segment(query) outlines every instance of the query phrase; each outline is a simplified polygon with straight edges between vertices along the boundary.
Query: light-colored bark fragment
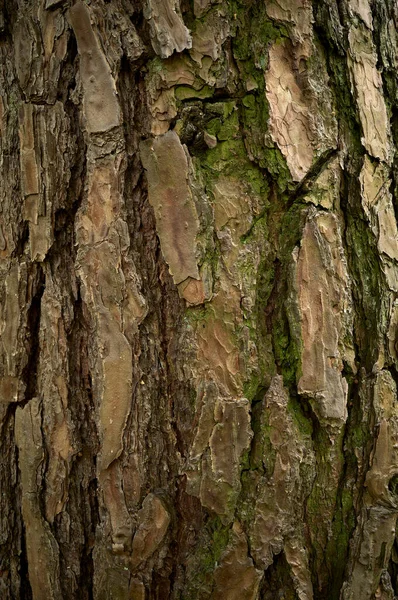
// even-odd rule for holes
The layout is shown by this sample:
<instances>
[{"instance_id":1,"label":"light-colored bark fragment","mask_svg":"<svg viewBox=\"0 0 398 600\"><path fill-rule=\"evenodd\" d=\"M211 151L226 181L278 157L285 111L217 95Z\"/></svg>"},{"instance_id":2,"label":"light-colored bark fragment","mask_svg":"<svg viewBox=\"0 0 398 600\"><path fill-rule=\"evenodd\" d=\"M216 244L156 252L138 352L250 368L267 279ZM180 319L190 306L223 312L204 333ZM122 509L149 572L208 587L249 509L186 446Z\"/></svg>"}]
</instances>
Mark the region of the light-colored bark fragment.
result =
<instances>
[{"instance_id":1,"label":"light-colored bark fragment","mask_svg":"<svg viewBox=\"0 0 398 600\"><path fill-rule=\"evenodd\" d=\"M120 109L116 94L116 85L111 73L109 65L99 43L90 21L90 13L88 8L82 1L78 0L68 12L77 41L80 60L80 69L84 92L83 107L88 131L92 133L108 131L120 124Z\"/></svg>"},{"instance_id":2,"label":"light-colored bark fragment","mask_svg":"<svg viewBox=\"0 0 398 600\"><path fill-rule=\"evenodd\" d=\"M312 8L310 0L267 0L266 5L267 14L273 19L294 25L295 43L303 42L312 35Z\"/></svg>"},{"instance_id":3,"label":"light-colored bark fragment","mask_svg":"<svg viewBox=\"0 0 398 600\"><path fill-rule=\"evenodd\" d=\"M14 376L17 374L16 367L16 357L18 349L18 332L21 316L19 301L19 291L20 269L18 264L14 262L11 266L5 282L6 300L3 309L1 328L1 341L6 361L8 375Z\"/></svg>"},{"instance_id":4,"label":"light-colored bark fragment","mask_svg":"<svg viewBox=\"0 0 398 600\"><path fill-rule=\"evenodd\" d=\"M15 418L15 433L19 454L19 468L21 472L22 500L22 510L26 532L26 539L29 579L33 594L35 600L62 600L59 582L59 548L47 522L43 518L40 499L41 489L40 472L45 459L41 427L42 423L40 405L38 399L32 399L24 408L18 407Z\"/></svg>"},{"instance_id":5,"label":"light-colored bark fragment","mask_svg":"<svg viewBox=\"0 0 398 600\"><path fill-rule=\"evenodd\" d=\"M337 146L337 123L334 106L334 101L330 92L326 62L322 47L313 38L312 24L313 20L311 2L307 0L272 0L266 3L266 9L269 16L285 23L290 31L290 40L278 40L270 47L268 68L265 74L266 94L270 109L269 132L272 139L278 146L284 156L293 179L299 181L306 175L314 160L324 152Z\"/></svg>"},{"instance_id":6,"label":"light-colored bark fragment","mask_svg":"<svg viewBox=\"0 0 398 600\"><path fill-rule=\"evenodd\" d=\"M27 350L25 343L26 322L31 300L29 294L27 270L26 262L14 258L7 261L6 269L2 271L3 282L2 280L1 292L3 300L0 315L0 410L6 409L8 403L23 400L26 387L25 382L21 375L26 364Z\"/></svg>"},{"instance_id":7,"label":"light-colored bark fragment","mask_svg":"<svg viewBox=\"0 0 398 600\"><path fill-rule=\"evenodd\" d=\"M374 388L374 405L376 412L377 420L379 427L378 435L371 461L370 468L367 474L365 485L369 494L374 500L378 500L394 506L398 499L391 495L388 485L392 477L398 474L398 409L396 405L396 384L389 371L382 370L377 376Z\"/></svg>"},{"instance_id":8,"label":"light-colored bark fragment","mask_svg":"<svg viewBox=\"0 0 398 600\"><path fill-rule=\"evenodd\" d=\"M99 317L100 339L105 348L102 353L103 387L100 409L100 428L102 441L100 468L105 469L120 456L123 448L123 434L131 404L132 386L132 354L130 345L120 330L120 326L106 309L101 312Z\"/></svg>"},{"instance_id":9,"label":"light-colored bark fragment","mask_svg":"<svg viewBox=\"0 0 398 600\"><path fill-rule=\"evenodd\" d=\"M340 164L340 157L336 157L325 167L314 181L308 194L303 198L306 202L321 206L327 210L333 210L335 211L339 209L339 200L341 180L341 174L342 170Z\"/></svg>"},{"instance_id":10,"label":"light-colored bark fragment","mask_svg":"<svg viewBox=\"0 0 398 600\"><path fill-rule=\"evenodd\" d=\"M238 244L240 238L249 228L252 221L251 206L250 198L242 184L238 179L231 177L219 177L215 183L213 189L215 226L217 230L222 230L226 225L232 232L234 244Z\"/></svg>"},{"instance_id":11,"label":"light-colored bark fragment","mask_svg":"<svg viewBox=\"0 0 398 600\"><path fill-rule=\"evenodd\" d=\"M362 142L367 151L372 156L386 162L390 162L391 157L390 138L390 128L383 93L383 87L381 75L377 68L377 54L373 43L371 31L365 25L356 27L352 26L349 32L350 51L347 56L347 60L357 101L363 133Z\"/></svg>"},{"instance_id":12,"label":"light-colored bark fragment","mask_svg":"<svg viewBox=\"0 0 398 600\"><path fill-rule=\"evenodd\" d=\"M389 353L391 357L397 366L398 363L398 302L396 299L390 309L388 334L387 332Z\"/></svg>"},{"instance_id":13,"label":"light-colored bark fragment","mask_svg":"<svg viewBox=\"0 0 398 600\"><path fill-rule=\"evenodd\" d=\"M304 540L299 538L290 538L285 542L284 549L285 555L291 571L297 595L300 600L313 600L313 589L308 553L304 545Z\"/></svg>"},{"instance_id":14,"label":"light-colored bark fragment","mask_svg":"<svg viewBox=\"0 0 398 600\"><path fill-rule=\"evenodd\" d=\"M189 278L178 285L179 295L186 300L188 304L193 306L203 304L206 299L206 292L203 281L194 279Z\"/></svg>"},{"instance_id":15,"label":"light-colored bark fragment","mask_svg":"<svg viewBox=\"0 0 398 600\"><path fill-rule=\"evenodd\" d=\"M161 499L152 493L147 495L143 502L142 507L138 514L138 527L133 539L131 562L133 568L137 568L140 564L148 559L156 550L160 545L166 534L170 521L170 516Z\"/></svg>"},{"instance_id":16,"label":"light-colored bark fragment","mask_svg":"<svg viewBox=\"0 0 398 600\"><path fill-rule=\"evenodd\" d=\"M130 551L133 529L130 515L126 505L126 499L124 487L122 468L119 461L113 461L107 469L103 469L100 473L99 478L104 497L110 517L112 532L112 550L115 555L123 555Z\"/></svg>"},{"instance_id":17,"label":"light-colored bark fragment","mask_svg":"<svg viewBox=\"0 0 398 600\"><path fill-rule=\"evenodd\" d=\"M203 57L206 56L210 57L213 61L217 61L223 52L223 44L231 32L228 20L225 17L225 11L220 10L215 12L213 11L204 17L202 21L198 20L192 38L192 49L190 54L195 61L201 66Z\"/></svg>"},{"instance_id":18,"label":"light-colored bark fragment","mask_svg":"<svg viewBox=\"0 0 398 600\"><path fill-rule=\"evenodd\" d=\"M37 216L37 223L30 223L29 228L30 238L29 236L30 246L30 252L32 260L40 262L44 261L44 260L51 245L52 237L52 218L48 216Z\"/></svg>"},{"instance_id":19,"label":"light-colored bark fragment","mask_svg":"<svg viewBox=\"0 0 398 600\"><path fill-rule=\"evenodd\" d=\"M199 361L207 365L211 372L219 382L221 386L233 394L239 392L241 379L240 375L239 352L233 337L234 335L234 329L232 323L224 322L220 317L212 316L206 322L203 327L198 329L199 343Z\"/></svg>"},{"instance_id":20,"label":"light-colored bark fragment","mask_svg":"<svg viewBox=\"0 0 398 600\"><path fill-rule=\"evenodd\" d=\"M367 156L365 157L360 176L362 204L367 218L374 234L378 241L378 248L390 289L398 290L398 275L395 264L393 265L387 260L398 261L398 231L392 198L390 190L391 182L388 169L385 165L374 162Z\"/></svg>"},{"instance_id":21,"label":"light-colored bark fragment","mask_svg":"<svg viewBox=\"0 0 398 600\"><path fill-rule=\"evenodd\" d=\"M243 452L249 447L252 435L250 424L250 405L246 399L233 399L229 400L218 397L218 390L216 385L212 382L206 385L205 393L199 411L199 421L186 470L188 479L188 493L199 496L202 505L219 514L223 521L227 522L231 520L240 488L240 463Z\"/></svg>"},{"instance_id":22,"label":"light-colored bark fragment","mask_svg":"<svg viewBox=\"0 0 398 600\"><path fill-rule=\"evenodd\" d=\"M349 3L349 8L352 13L360 17L366 26L371 30L373 30L373 22L371 8L368 0L349 0L348 5Z\"/></svg>"},{"instance_id":23,"label":"light-colored bark fragment","mask_svg":"<svg viewBox=\"0 0 398 600\"><path fill-rule=\"evenodd\" d=\"M302 90L298 84L294 67L293 59L287 44L279 43L271 47L269 53L269 67L266 73L266 93L270 108L270 129L272 137L285 157L293 179L298 180L302 179L308 171L312 163L314 155L314 150L313 146L315 137L311 127L309 109Z\"/></svg>"},{"instance_id":24,"label":"light-colored bark fragment","mask_svg":"<svg viewBox=\"0 0 398 600\"><path fill-rule=\"evenodd\" d=\"M145 587L142 581L141 581L137 579L133 579L130 584L130 589L131 599L129 600L145 600Z\"/></svg>"},{"instance_id":25,"label":"light-colored bark fragment","mask_svg":"<svg viewBox=\"0 0 398 600\"><path fill-rule=\"evenodd\" d=\"M319 420L344 423L347 415L347 382L342 375L344 352L343 340L350 324L349 309L351 302L350 285L338 221L332 213L314 213L305 226L297 261L297 284L299 307L301 318L302 354L302 375L298 383L299 393L309 396Z\"/></svg>"},{"instance_id":26,"label":"light-colored bark fragment","mask_svg":"<svg viewBox=\"0 0 398 600\"><path fill-rule=\"evenodd\" d=\"M173 130L152 140L147 140L141 144L141 158L147 173L149 200L155 212L157 230L163 255L168 265L174 281L177 285L189 277L199 280L199 273L196 258L196 238L199 228L199 222L188 181L188 164L185 152L178 136Z\"/></svg>"},{"instance_id":27,"label":"light-colored bark fragment","mask_svg":"<svg viewBox=\"0 0 398 600\"><path fill-rule=\"evenodd\" d=\"M258 588L263 575L262 571L258 570L254 567L253 560L249 557L247 540L240 523L236 521L233 525L231 532L230 541L225 552L222 556L220 564L217 568L214 575L215 583L215 588L211 596L211 600L255 600L257 596Z\"/></svg>"},{"instance_id":28,"label":"light-colored bark fragment","mask_svg":"<svg viewBox=\"0 0 398 600\"><path fill-rule=\"evenodd\" d=\"M192 47L192 39L189 31L185 25L180 14L176 11L179 4L178 0L147 0L145 8L145 16L149 22L150 28L152 45L156 53L163 58L169 57L174 51L181 52Z\"/></svg>"},{"instance_id":29,"label":"light-colored bark fragment","mask_svg":"<svg viewBox=\"0 0 398 600\"><path fill-rule=\"evenodd\" d=\"M38 171L36 159L34 132L33 113L34 109L32 104L23 104L19 114L20 126L19 130L20 144L20 154L22 181L22 189L25 197L32 195L37 195L39 192L39 184Z\"/></svg>"},{"instance_id":30,"label":"light-colored bark fragment","mask_svg":"<svg viewBox=\"0 0 398 600\"><path fill-rule=\"evenodd\" d=\"M161 135L169 131L170 123L177 115L177 105L175 95L175 86L193 86L198 87L192 63L186 55L175 55L162 62L162 70L159 69L155 60L145 79L148 98L149 109L152 116L152 120L150 130L153 135ZM200 88L204 83L199 83Z\"/></svg>"}]
</instances>

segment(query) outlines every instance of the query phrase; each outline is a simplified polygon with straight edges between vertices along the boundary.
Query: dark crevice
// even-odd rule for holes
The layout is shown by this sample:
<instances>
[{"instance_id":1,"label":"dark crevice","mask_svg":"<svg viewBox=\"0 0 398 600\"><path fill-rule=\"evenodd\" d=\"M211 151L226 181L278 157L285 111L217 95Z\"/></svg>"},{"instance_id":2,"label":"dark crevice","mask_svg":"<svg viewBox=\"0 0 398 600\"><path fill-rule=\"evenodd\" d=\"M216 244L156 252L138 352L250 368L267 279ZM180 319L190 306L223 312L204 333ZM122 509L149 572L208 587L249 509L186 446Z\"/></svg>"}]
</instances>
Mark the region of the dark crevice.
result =
<instances>
[{"instance_id":1,"label":"dark crevice","mask_svg":"<svg viewBox=\"0 0 398 600\"><path fill-rule=\"evenodd\" d=\"M29 306L27 318L27 330L25 338L26 351L28 358L27 363L22 372L22 379L25 384L25 397L22 406L31 399L35 397L37 392L37 371L39 362L40 348L39 335L40 329L41 307L41 301L45 287L45 275L42 266L37 262L33 267L33 273L31 273L31 282L34 292Z\"/></svg>"},{"instance_id":2,"label":"dark crevice","mask_svg":"<svg viewBox=\"0 0 398 600\"><path fill-rule=\"evenodd\" d=\"M15 248L12 253L11 257L20 257L24 255L26 247L29 242L29 223L25 220L18 232L18 237L17 242Z\"/></svg>"},{"instance_id":3,"label":"dark crevice","mask_svg":"<svg viewBox=\"0 0 398 600\"><path fill-rule=\"evenodd\" d=\"M301 181L289 194L288 200L286 208L288 210L295 202L299 201L301 197L311 192L312 187L315 181L320 174L338 154L338 148L330 148L324 152L317 158Z\"/></svg>"},{"instance_id":4,"label":"dark crevice","mask_svg":"<svg viewBox=\"0 0 398 600\"><path fill-rule=\"evenodd\" d=\"M97 527L100 521L99 507L97 494L96 459L100 444L94 417L96 410L93 397L92 382L89 367L90 330L84 316L83 303L78 286L78 295L74 305L74 318L68 336L69 360L69 369L70 375L68 404L75 427L74 433L76 446L79 452L74 456L68 480L68 502L65 509L69 515L72 539L61 546L61 566L64 570L72 568L76 576L74 594L70 590L71 583L65 578L61 579L64 596L80 600L93 600L94 574L92 555ZM57 523L58 539L62 537L63 525L62 520ZM74 563L66 562L72 558Z\"/></svg>"},{"instance_id":5,"label":"dark crevice","mask_svg":"<svg viewBox=\"0 0 398 600\"><path fill-rule=\"evenodd\" d=\"M274 557L274 561L273 562L264 573L264 577L261 583L259 593L259 600L274 600L278 598L282 598L285 600L298 600L298 597L292 575L290 566L286 559L285 553L282 551Z\"/></svg>"},{"instance_id":6,"label":"dark crevice","mask_svg":"<svg viewBox=\"0 0 398 600\"><path fill-rule=\"evenodd\" d=\"M19 562L19 566L20 586L21 584L20 593L20 600L32 600L33 596L31 586L29 581L28 566L27 552L26 543L26 529L22 518L21 520L21 544Z\"/></svg>"}]
</instances>

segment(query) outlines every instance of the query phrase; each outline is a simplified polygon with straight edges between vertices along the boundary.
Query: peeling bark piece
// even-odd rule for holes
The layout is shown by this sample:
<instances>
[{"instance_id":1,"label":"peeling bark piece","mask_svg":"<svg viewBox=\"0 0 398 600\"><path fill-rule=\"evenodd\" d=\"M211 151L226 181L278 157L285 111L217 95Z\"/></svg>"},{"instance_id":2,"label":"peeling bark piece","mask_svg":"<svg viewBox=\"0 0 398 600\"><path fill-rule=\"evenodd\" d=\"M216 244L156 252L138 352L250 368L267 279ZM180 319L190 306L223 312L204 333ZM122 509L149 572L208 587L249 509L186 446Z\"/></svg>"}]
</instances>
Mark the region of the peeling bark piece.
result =
<instances>
[{"instance_id":1,"label":"peeling bark piece","mask_svg":"<svg viewBox=\"0 0 398 600\"><path fill-rule=\"evenodd\" d=\"M390 504L394 509L396 500L388 486L390 481L393 477L398 475L398 409L396 406L396 397L397 391L396 384L389 371L382 370L378 375L374 387L374 405L379 425L379 431L365 484L369 493L374 500L381 501L386 504Z\"/></svg>"},{"instance_id":2,"label":"peeling bark piece","mask_svg":"<svg viewBox=\"0 0 398 600\"><path fill-rule=\"evenodd\" d=\"M241 236L248 231L253 220L252 213L252 208L250 205L250 199L241 181L232 177L228 178L220 176L213 187L215 228L220 231L227 226L233 239L234 245L239 246L239 241Z\"/></svg>"},{"instance_id":3,"label":"peeling bark piece","mask_svg":"<svg viewBox=\"0 0 398 600\"><path fill-rule=\"evenodd\" d=\"M181 16L176 12L176 8L178 0L147 0L145 12L145 16L149 22L150 28L152 46L157 54L164 58L171 56L174 51L181 52L192 47L192 39L189 31L184 24Z\"/></svg>"},{"instance_id":4,"label":"peeling bark piece","mask_svg":"<svg viewBox=\"0 0 398 600\"><path fill-rule=\"evenodd\" d=\"M308 0L267 0L266 7L267 13L272 19L294 23L300 30L301 34L307 36L312 33L311 28L311 2Z\"/></svg>"},{"instance_id":5,"label":"peeling bark piece","mask_svg":"<svg viewBox=\"0 0 398 600\"><path fill-rule=\"evenodd\" d=\"M206 296L203 281L190 278L178 285L179 295L184 298L187 302L189 304L193 306L203 304L206 298Z\"/></svg>"},{"instance_id":6,"label":"peeling bark piece","mask_svg":"<svg viewBox=\"0 0 398 600\"><path fill-rule=\"evenodd\" d=\"M130 600L145 600L145 587L142 581L141 581L137 579L133 579L130 584Z\"/></svg>"},{"instance_id":7,"label":"peeling bark piece","mask_svg":"<svg viewBox=\"0 0 398 600\"><path fill-rule=\"evenodd\" d=\"M103 368L102 397L100 407L100 426L102 442L100 466L101 470L107 469L111 463L119 457L123 449L123 434L131 404L132 392L132 354L130 345L120 330L119 326L108 311L104 311L100 318L101 341L107 349L102 361Z\"/></svg>"},{"instance_id":8,"label":"peeling bark piece","mask_svg":"<svg viewBox=\"0 0 398 600\"><path fill-rule=\"evenodd\" d=\"M297 83L292 56L286 43L276 43L269 50L269 68L265 75L266 83L266 93L270 108L270 128L272 137L285 157L293 179L299 181L306 175L312 163L314 155L314 150L313 146L315 137L310 125L309 108L304 97L303 91Z\"/></svg>"},{"instance_id":9,"label":"peeling bark piece","mask_svg":"<svg viewBox=\"0 0 398 600\"><path fill-rule=\"evenodd\" d=\"M222 53L222 47L230 32L229 22L225 17L224 12L221 10L211 12L203 18L203 21L197 20L195 30L192 37L192 49L190 54L195 61L201 65L203 56L207 56L211 57L212 61L217 61Z\"/></svg>"},{"instance_id":10,"label":"peeling bark piece","mask_svg":"<svg viewBox=\"0 0 398 600\"><path fill-rule=\"evenodd\" d=\"M155 494L151 493L146 496L143 502L142 508L138 514L138 527L133 539L131 563L133 568L137 568L140 564L148 559L156 550L160 545L166 534L170 521L170 516L163 503Z\"/></svg>"},{"instance_id":11,"label":"peeling bark piece","mask_svg":"<svg viewBox=\"0 0 398 600\"><path fill-rule=\"evenodd\" d=\"M229 323L225 323L221 318L210 317L203 328L198 330L199 338L199 360L208 364L215 377L224 388L229 392L233 394L239 392L240 386L240 376L239 353L233 338L233 329Z\"/></svg>"},{"instance_id":12,"label":"peeling bark piece","mask_svg":"<svg viewBox=\"0 0 398 600\"><path fill-rule=\"evenodd\" d=\"M16 357L18 350L18 331L20 323L21 315L19 303L19 289L20 269L18 263L13 263L7 275L5 284L6 296L6 300L3 309L1 332L1 340L5 356L8 374L12 376L17 375L16 366Z\"/></svg>"},{"instance_id":13,"label":"peeling bark piece","mask_svg":"<svg viewBox=\"0 0 398 600\"><path fill-rule=\"evenodd\" d=\"M63 208L67 195L66 188L69 182L70 173L69 168L69 157L66 150L69 130L68 121L61 102L57 102L50 106L44 105L24 104L19 111L20 156L22 177L22 190L25 198L24 207L24 218L29 221L29 240L32 260L40 262L44 260L53 241L53 215L57 209Z\"/></svg>"},{"instance_id":14,"label":"peeling bark piece","mask_svg":"<svg viewBox=\"0 0 398 600\"><path fill-rule=\"evenodd\" d=\"M389 163L391 159L390 136L390 130L386 107L383 95L383 85L381 76L377 68L377 56L373 42L371 32L366 26L360 27L351 27L349 33L350 52L347 57L348 66L351 74L353 84L356 94L363 134L362 142L367 151L374 157Z\"/></svg>"},{"instance_id":15,"label":"peeling bark piece","mask_svg":"<svg viewBox=\"0 0 398 600\"><path fill-rule=\"evenodd\" d=\"M350 285L337 217L329 213L314 213L305 226L297 263L297 286L301 319L302 349L302 375L298 383L299 393L309 396L319 420L344 423L347 415L347 383L342 374L342 340L346 332L350 301Z\"/></svg>"},{"instance_id":16,"label":"peeling bark piece","mask_svg":"<svg viewBox=\"0 0 398 600\"><path fill-rule=\"evenodd\" d=\"M321 172L312 184L310 192L303 198L306 202L321 206L327 210L337 210L339 207L339 200L341 180L341 174L340 157L336 157Z\"/></svg>"},{"instance_id":17,"label":"peeling bark piece","mask_svg":"<svg viewBox=\"0 0 398 600\"><path fill-rule=\"evenodd\" d=\"M39 182L38 173L35 150L33 115L33 104L24 104L21 109L19 115L20 124L19 133L21 150L20 155L22 179L22 189L25 197L39 194Z\"/></svg>"},{"instance_id":18,"label":"peeling bark piece","mask_svg":"<svg viewBox=\"0 0 398 600\"><path fill-rule=\"evenodd\" d=\"M28 563L29 579L33 594L34 600L62 600L59 582L59 549L57 543L41 513L40 488L38 481L41 466L45 459L41 428L41 413L38 399L33 399L23 408L17 407L15 422L15 429L16 441L19 451L19 468L21 472L22 498L22 510L26 532L26 540Z\"/></svg>"},{"instance_id":19,"label":"peeling bark piece","mask_svg":"<svg viewBox=\"0 0 398 600\"><path fill-rule=\"evenodd\" d=\"M200 411L199 423L191 451L187 469L188 483L188 492L200 497L202 505L219 514L223 522L230 522L241 486L240 481L240 465L242 454L249 446L253 434L250 425L250 406L248 400L244 399L236 400L227 400L217 397L217 386L212 382L207 388Z\"/></svg>"},{"instance_id":20,"label":"peeling bark piece","mask_svg":"<svg viewBox=\"0 0 398 600\"><path fill-rule=\"evenodd\" d=\"M31 223L29 228L30 238L29 237L30 245L30 252L32 260L40 262L44 261L52 242L52 221L51 217L43 216L39 216L37 219L37 224Z\"/></svg>"},{"instance_id":21,"label":"peeling bark piece","mask_svg":"<svg viewBox=\"0 0 398 600\"><path fill-rule=\"evenodd\" d=\"M199 228L199 222L195 206L188 183L188 162L182 145L178 136L173 130L154 139L143 142L140 147L142 162L147 173L149 200L155 211L157 231L159 237L163 255L168 265L175 284L178 284L190 277L198 281L199 275L195 252L196 248L196 238Z\"/></svg>"},{"instance_id":22,"label":"peeling bark piece","mask_svg":"<svg viewBox=\"0 0 398 600\"><path fill-rule=\"evenodd\" d=\"M392 259L398 262L398 231L395 214L390 189L391 181L389 178L388 168L383 164L373 163L368 156L365 156L363 167L361 171L360 178L362 197L362 202L365 213L378 240L378 248L383 261L383 254Z\"/></svg>"},{"instance_id":23,"label":"peeling bark piece","mask_svg":"<svg viewBox=\"0 0 398 600\"><path fill-rule=\"evenodd\" d=\"M285 542L284 549L286 559L291 569L292 577L299 600L313 600L313 588L311 576L311 572L309 566L308 554L303 542L300 545L297 540L290 539Z\"/></svg>"},{"instance_id":24,"label":"peeling bark piece","mask_svg":"<svg viewBox=\"0 0 398 600\"><path fill-rule=\"evenodd\" d=\"M0 378L0 403L7 403L16 402L18 399L18 385L19 381L17 377L5 376Z\"/></svg>"},{"instance_id":25,"label":"peeling bark piece","mask_svg":"<svg viewBox=\"0 0 398 600\"><path fill-rule=\"evenodd\" d=\"M110 515L112 530L112 549L115 554L122 555L127 553L131 549L132 529L132 525L130 516L126 505L126 501L120 462L115 461L105 470L101 471L99 478L104 494L106 505Z\"/></svg>"},{"instance_id":26,"label":"peeling bark piece","mask_svg":"<svg viewBox=\"0 0 398 600\"><path fill-rule=\"evenodd\" d=\"M231 540L226 550L221 559L221 563L215 572L215 589L211 596L211 600L255 600L260 582L263 576L262 571L255 569L253 561L248 555L248 547L246 537L239 522L234 522L231 533Z\"/></svg>"},{"instance_id":27,"label":"peeling bark piece","mask_svg":"<svg viewBox=\"0 0 398 600\"><path fill-rule=\"evenodd\" d=\"M351 575L348 581L344 584L341 595L341 600L373 600L382 572L388 567L388 561L393 543L395 534L395 527L397 516L397 512L391 513L391 510L379 505L368 510L364 509L364 513L361 515L362 539L358 557L356 561Z\"/></svg>"},{"instance_id":28,"label":"peeling bark piece","mask_svg":"<svg viewBox=\"0 0 398 600\"><path fill-rule=\"evenodd\" d=\"M312 6L310 0L266 0L266 6L267 14L273 19L293 25L293 42L302 44L308 41L312 34Z\"/></svg>"},{"instance_id":29,"label":"peeling bark piece","mask_svg":"<svg viewBox=\"0 0 398 600\"><path fill-rule=\"evenodd\" d=\"M88 132L93 133L104 132L120 125L120 109L116 94L116 86L107 61L94 32L90 20L90 13L88 7L79 0L69 10L70 19L76 37L80 59L81 76L84 92L83 106Z\"/></svg>"},{"instance_id":30,"label":"peeling bark piece","mask_svg":"<svg viewBox=\"0 0 398 600\"><path fill-rule=\"evenodd\" d=\"M373 30L373 25L372 14L370 6L368 0L349 0L349 7L352 12L360 17L367 27L371 30Z\"/></svg>"}]
</instances>

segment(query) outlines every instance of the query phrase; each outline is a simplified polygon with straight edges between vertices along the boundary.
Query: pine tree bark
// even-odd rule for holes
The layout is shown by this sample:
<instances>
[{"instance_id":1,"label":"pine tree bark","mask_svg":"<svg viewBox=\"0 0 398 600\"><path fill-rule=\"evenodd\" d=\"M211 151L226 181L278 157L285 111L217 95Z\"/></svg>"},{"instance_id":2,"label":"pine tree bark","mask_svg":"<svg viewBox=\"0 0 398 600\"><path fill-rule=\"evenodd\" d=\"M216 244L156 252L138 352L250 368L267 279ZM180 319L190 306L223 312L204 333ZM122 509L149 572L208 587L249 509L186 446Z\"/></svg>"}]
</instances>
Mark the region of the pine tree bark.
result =
<instances>
[{"instance_id":1,"label":"pine tree bark","mask_svg":"<svg viewBox=\"0 0 398 600\"><path fill-rule=\"evenodd\" d=\"M398 249L397 210L398 10L394 0L18 0L0 0L0 492L0 597L5 600L270 600L278 597L294 600L392 600L398 597L398 547L395 536L398 507Z\"/></svg>"}]
</instances>

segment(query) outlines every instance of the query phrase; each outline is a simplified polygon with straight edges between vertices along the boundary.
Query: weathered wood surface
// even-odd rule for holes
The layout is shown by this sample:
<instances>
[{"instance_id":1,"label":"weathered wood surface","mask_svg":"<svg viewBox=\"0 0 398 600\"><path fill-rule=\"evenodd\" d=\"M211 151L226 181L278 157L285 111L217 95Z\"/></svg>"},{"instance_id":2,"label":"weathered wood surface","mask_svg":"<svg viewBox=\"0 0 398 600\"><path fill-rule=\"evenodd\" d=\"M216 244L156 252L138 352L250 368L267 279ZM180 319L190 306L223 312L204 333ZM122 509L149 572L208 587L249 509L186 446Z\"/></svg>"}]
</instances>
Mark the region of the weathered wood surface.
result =
<instances>
[{"instance_id":1,"label":"weathered wood surface","mask_svg":"<svg viewBox=\"0 0 398 600\"><path fill-rule=\"evenodd\" d=\"M398 596L398 546L394 538L398 511L398 159L398 8L392 0L0 0L0 596L2 600L321 600L392 600Z\"/></svg>"}]
</instances>

